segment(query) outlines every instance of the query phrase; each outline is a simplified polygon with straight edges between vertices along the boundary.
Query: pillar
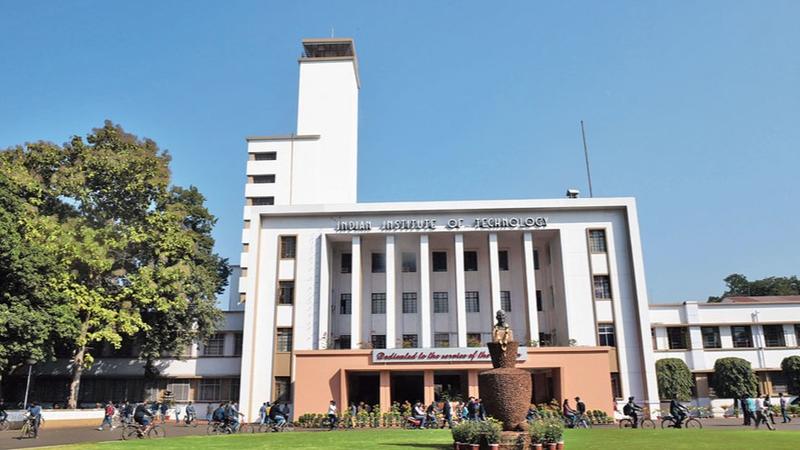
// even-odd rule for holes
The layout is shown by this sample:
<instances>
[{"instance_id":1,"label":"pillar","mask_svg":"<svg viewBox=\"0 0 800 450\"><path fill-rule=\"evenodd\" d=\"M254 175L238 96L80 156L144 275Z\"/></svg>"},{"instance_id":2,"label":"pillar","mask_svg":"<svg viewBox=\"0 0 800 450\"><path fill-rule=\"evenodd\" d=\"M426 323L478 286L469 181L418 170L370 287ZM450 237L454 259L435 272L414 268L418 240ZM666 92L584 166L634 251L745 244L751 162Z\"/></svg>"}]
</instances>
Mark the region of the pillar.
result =
<instances>
[{"instance_id":1,"label":"pillar","mask_svg":"<svg viewBox=\"0 0 800 450\"><path fill-rule=\"evenodd\" d=\"M385 252L386 266L385 277L386 275L386 310L385 315L386 349L397 348L396 337L396 269L395 246L395 237L392 235L387 235Z\"/></svg>"},{"instance_id":2,"label":"pillar","mask_svg":"<svg viewBox=\"0 0 800 450\"><path fill-rule=\"evenodd\" d=\"M330 269L327 236L323 233L320 237L320 248L319 303L318 328L318 336L317 349L327 349L330 338L329 326L330 322L329 318L330 312Z\"/></svg>"},{"instance_id":3,"label":"pillar","mask_svg":"<svg viewBox=\"0 0 800 450\"><path fill-rule=\"evenodd\" d=\"M391 384L390 371L386 370L380 372L379 403L380 401L381 412L389 412L391 405Z\"/></svg>"},{"instance_id":4,"label":"pillar","mask_svg":"<svg viewBox=\"0 0 800 450\"><path fill-rule=\"evenodd\" d=\"M468 370L468 396L479 397L478 371L479 370Z\"/></svg>"},{"instance_id":5,"label":"pillar","mask_svg":"<svg viewBox=\"0 0 800 450\"><path fill-rule=\"evenodd\" d=\"M430 267L429 236L423 233L420 237L420 299L420 335L421 339L420 344L420 348L431 348L431 302L430 279Z\"/></svg>"},{"instance_id":6,"label":"pillar","mask_svg":"<svg viewBox=\"0 0 800 450\"><path fill-rule=\"evenodd\" d=\"M501 305L500 294L501 290L500 286L499 265L498 242L498 238L497 233L489 233L488 237L490 276L491 302L492 308L490 312L490 325L493 325L495 313L501 309Z\"/></svg>"},{"instance_id":7,"label":"pillar","mask_svg":"<svg viewBox=\"0 0 800 450\"><path fill-rule=\"evenodd\" d=\"M539 330L536 289L535 268L534 253L533 234L526 231L523 235L524 271L527 316L529 341L539 339Z\"/></svg>"},{"instance_id":8,"label":"pillar","mask_svg":"<svg viewBox=\"0 0 800 450\"><path fill-rule=\"evenodd\" d=\"M361 331L362 285L361 243L361 236L353 236L351 248L351 262L352 266L351 273L351 349L358 349L362 339Z\"/></svg>"},{"instance_id":9,"label":"pillar","mask_svg":"<svg viewBox=\"0 0 800 450\"><path fill-rule=\"evenodd\" d=\"M431 370L426 370L423 372L424 394L424 399L423 401L424 405L428 405L433 402L435 397L434 388L434 372Z\"/></svg>"},{"instance_id":10,"label":"pillar","mask_svg":"<svg viewBox=\"0 0 800 450\"><path fill-rule=\"evenodd\" d=\"M459 233L454 235L455 270L456 284L456 299L457 321L457 347L467 347L466 330L467 325L466 316L465 291L464 256L464 238L463 234Z\"/></svg>"}]
</instances>

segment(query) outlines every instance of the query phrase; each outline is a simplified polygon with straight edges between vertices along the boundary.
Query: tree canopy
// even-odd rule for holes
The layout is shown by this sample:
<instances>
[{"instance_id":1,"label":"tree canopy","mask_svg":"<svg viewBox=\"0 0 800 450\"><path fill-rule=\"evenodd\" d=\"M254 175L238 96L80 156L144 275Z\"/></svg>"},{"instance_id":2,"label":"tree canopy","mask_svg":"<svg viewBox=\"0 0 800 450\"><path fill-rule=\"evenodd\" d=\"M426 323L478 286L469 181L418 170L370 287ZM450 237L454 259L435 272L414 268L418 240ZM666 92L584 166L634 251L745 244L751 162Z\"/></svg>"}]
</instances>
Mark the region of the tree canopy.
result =
<instances>
[{"instance_id":1,"label":"tree canopy","mask_svg":"<svg viewBox=\"0 0 800 450\"><path fill-rule=\"evenodd\" d=\"M675 399L681 401L687 401L691 399L691 390L694 384L691 371L683 360L676 358L667 358L656 361L657 384L658 384L659 395L661 399Z\"/></svg>"},{"instance_id":2,"label":"tree canopy","mask_svg":"<svg viewBox=\"0 0 800 450\"><path fill-rule=\"evenodd\" d=\"M62 331L51 337L67 343L72 352L73 376L68 404L75 408L82 370L91 364L100 345L107 344L119 349L125 337L137 340L140 358L151 367L154 360L166 354L179 354L191 341L204 339L214 332L222 313L216 308L216 296L224 289L229 270L226 260L213 253L214 242L211 233L216 220L204 206L204 198L195 187L184 188L170 185L169 156L150 139L140 139L107 120L103 127L94 130L85 139L76 136L62 146L40 141L0 152L0 178L8 178L8 188L0 192L4 214L20 217L11 207L15 205L33 225L19 230L19 242L30 243L30 250L45 261L49 258L55 261L36 283L43 287L36 294L57 297L57 311L47 311L48 318L64 324ZM37 305L26 303L18 287L12 289L3 306L39 313ZM9 270L5 275L20 287L25 282L18 270ZM3 342L2 347L17 348L19 343ZM37 355L46 358L46 349Z\"/></svg>"},{"instance_id":3,"label":"tree canopy","mask_svg":"<svg viewBox=\"0 0 800 450\"><path fill-rule=\"evenodd\" d=\"M758 386L757 379L752 370L750 362L740 358L734 357L718 358L714 366L714 374L712 380L712 385L718 398L737 398L742 395L755 396L758 392Z\"/></svg>"},{"instance_id":4,"label":"tree canopy","mask_svg":"<svg viewBox=\"0 0 800 450\"><path fill-rule=\"evenodd\" d=\"M794 355L783 359L781 363L782 372L786 378L788 387L790 393L796 395L800 395L800 355Z\"/></svg>"},{"instance_id":5,"label":"tree canopy","mask_svg":"<svg viewBox=\"0 0 800 450\"><path fill-rule=\"evenodd\" d=\"M708 302L720 302L724 297L739 296L777 296L800 295L800 280L797 276L783 277L769 277L753 281L749 281L745 275L735 273L728 276L724 279L726 286L726 291L722 293L719 297L712 296L708 298Z\"/></svg>"}]
</instances>

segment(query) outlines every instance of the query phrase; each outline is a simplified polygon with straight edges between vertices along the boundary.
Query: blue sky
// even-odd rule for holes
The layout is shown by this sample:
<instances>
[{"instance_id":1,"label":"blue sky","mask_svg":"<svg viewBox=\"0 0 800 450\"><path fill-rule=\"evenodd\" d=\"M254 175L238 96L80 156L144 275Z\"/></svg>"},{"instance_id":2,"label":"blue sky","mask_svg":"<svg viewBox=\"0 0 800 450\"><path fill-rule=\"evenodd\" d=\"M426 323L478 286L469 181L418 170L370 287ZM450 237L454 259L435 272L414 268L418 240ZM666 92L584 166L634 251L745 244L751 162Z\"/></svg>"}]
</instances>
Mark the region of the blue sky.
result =
<instances>
[{"instance_id":1,"label":"blue sky","mask_svg":"<svg viewBox=\"0 0 800 450\"><path fill-rule=\"evenodd\" d=\"M200 187L219 222L215 232L219 252L238 264L247 135L288 133L295 130L299 42L304 37L348 36L356 39L361 74L360 110L359 201L375 201L560 197L572 185L587 193L578 121L586 121L596 196L635 196L638 200L650 301L701 299L721 293L725 275L738 271L750 277L797 274L800 266L800 186L800 90L800 2L786 1L420 2L209 2L191 1L83 2L0 1L0 147L41 139L62 143L74 134L85 134L108 118L136 134L152 138L171 153L175 183Z\"/></svg>"}]
</instances>

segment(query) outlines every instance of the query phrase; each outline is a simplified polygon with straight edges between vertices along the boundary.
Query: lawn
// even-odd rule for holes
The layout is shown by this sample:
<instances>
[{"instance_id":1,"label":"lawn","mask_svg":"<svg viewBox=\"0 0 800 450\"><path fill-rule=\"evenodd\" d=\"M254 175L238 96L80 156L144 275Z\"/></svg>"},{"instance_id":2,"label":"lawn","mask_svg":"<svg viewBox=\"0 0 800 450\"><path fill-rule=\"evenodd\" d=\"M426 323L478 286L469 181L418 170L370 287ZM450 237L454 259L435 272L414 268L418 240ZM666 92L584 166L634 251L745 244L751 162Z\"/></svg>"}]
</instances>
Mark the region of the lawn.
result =
<instances>
[{"instance_id":1,"label":"lawn","mask_svg":"<svg viewBox=\"0 0 800 450\"><path fill-rule=\"evenodd\" d=\"M376 449L397 450L452 449L452 440L448 430L422 430L410 431L390 429L386 430L367 430L332 432L302 432L222 436L197 436L170 438L157 441L146 440L122 442L88 443L57 447L49 447L64 450L104 450L157 448L161 450L189 449L193 450L264 449L323 449L327 450ZM782 449L800 449L800 433L796 431L773 431L747 429L661 430L624 430L604 428L591 430L567 430L565 440L567 449L723 449L727 450L749 448Z\"/></svg>"}]
</instances>

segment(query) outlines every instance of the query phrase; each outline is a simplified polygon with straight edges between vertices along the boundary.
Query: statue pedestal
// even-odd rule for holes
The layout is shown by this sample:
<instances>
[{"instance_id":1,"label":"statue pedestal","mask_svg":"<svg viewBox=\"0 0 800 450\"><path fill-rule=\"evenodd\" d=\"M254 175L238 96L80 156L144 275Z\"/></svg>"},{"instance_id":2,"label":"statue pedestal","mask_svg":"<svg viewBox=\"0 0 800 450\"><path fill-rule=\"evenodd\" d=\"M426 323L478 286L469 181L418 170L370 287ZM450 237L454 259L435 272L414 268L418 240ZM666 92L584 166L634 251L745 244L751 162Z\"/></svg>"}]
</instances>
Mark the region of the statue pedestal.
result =
<instances>
[{"instance_id":1,"label":"statue pedestal","mask_svg":"<svg viewBox=\"0 0 800 450\"><path fill-rule=\"evenodd\" d=\"M518 342L508 342L506 351L503 351L500 343L487 343L493 361L494 369L479 374L479 387L480 395L484 402L487 414L501 421L505 431L527 431L526 415L530 404L532 389L531 373L525 370L515 368Z\"/></svg>"}]
</instances>

